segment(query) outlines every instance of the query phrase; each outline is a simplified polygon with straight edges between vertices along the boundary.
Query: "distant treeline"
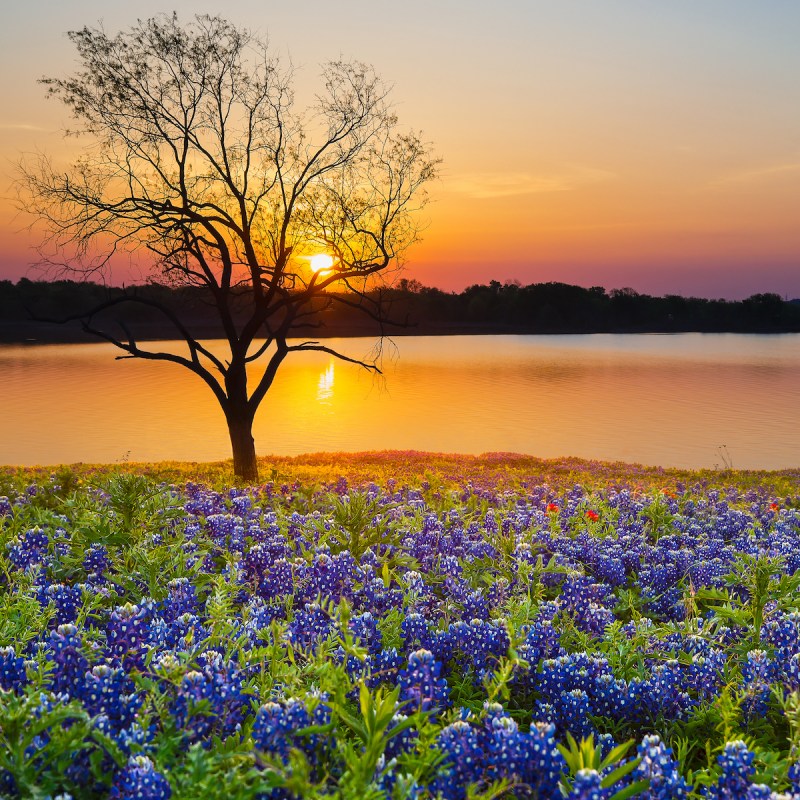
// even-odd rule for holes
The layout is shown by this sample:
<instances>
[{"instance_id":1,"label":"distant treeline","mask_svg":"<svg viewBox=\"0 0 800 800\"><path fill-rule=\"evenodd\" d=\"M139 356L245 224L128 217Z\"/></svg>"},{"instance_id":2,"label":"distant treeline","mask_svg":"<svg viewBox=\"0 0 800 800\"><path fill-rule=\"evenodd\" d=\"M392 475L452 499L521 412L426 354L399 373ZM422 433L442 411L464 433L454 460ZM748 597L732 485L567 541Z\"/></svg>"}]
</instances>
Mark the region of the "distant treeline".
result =
<instances>
[{"instance_id":1,"label":"distant treeline","mask_svg":"<svg viewBox=\"0 0 800 800\"><path fill-rule=\"evenodd\" d=\"M385 332L392 335L413 334L470 333L727 332L800 332L800 300L786 301L774 293L757 294L743 301L710 300L677 296L654 297L626 289L607 291L601 287L584 288L556 282L527 285L492 281L487 285L473 285L459 293L448 293L404 278L394 287L380 290L386 317L403 325L386 325ZM122 294L123 290L87 282L61 281L37 283L23 278L15 284L0 280L0 341L84 341L79 324L53 325L41 322L42 318L62 318L79 314ZM126 289L177 312L195 336L205 339L223 335L205 289L150 284ZM120 333L119 319L140 339L173 338L174 331L159 310L141 305L127 304L95 319ZM349 307L336 304L308 320L323 327L308 327L314 338L325 336L371 335L379 331L376 322ZM242 297L242 313L246 312L246 296Z\"/></svg>"}]
</instances>

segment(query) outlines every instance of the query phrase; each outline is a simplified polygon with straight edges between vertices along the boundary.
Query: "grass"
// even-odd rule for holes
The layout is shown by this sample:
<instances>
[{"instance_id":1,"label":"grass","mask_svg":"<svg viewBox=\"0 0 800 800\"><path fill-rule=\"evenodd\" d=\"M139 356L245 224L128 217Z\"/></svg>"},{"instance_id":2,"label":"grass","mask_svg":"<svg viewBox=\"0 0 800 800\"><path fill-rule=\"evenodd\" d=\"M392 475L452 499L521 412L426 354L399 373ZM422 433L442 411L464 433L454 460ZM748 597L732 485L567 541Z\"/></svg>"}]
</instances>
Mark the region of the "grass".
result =
<instances>
[{"instance_id":1,"label":"grass","mask_svg":"<svg viewBox=\"0 0 800 800\"><path fill-rule=\"evenodd\" d=\"M355 453L315 453L296 456L267 456L259 458L260 479L262 483L315 485L329 483L342 478L353 484L380 483L390 478L413 485L426 482L432 486L451 488L466 482L510 490L526 485L547 484L557 489L579 484L589 489L625 484L643 491L674 488L678 484L700 484L705 488L726 486L742 490L761 488L776 496L792 495L800 484L800 468L775 471L719 469L698 470L654 467L622 462L607 462L575 458L545 459L514 453L488 453L473 455L387 450ZM66 465L26 467L0 466L0 485L47 480L52 474L71 475L75 481L91 481L108 474L136 474L158 481L175 482L198 481L213 487L240 485L233 475L231 461L207 462L163 461L107 465L78 463Z\"/></svg>"}]
</instances>

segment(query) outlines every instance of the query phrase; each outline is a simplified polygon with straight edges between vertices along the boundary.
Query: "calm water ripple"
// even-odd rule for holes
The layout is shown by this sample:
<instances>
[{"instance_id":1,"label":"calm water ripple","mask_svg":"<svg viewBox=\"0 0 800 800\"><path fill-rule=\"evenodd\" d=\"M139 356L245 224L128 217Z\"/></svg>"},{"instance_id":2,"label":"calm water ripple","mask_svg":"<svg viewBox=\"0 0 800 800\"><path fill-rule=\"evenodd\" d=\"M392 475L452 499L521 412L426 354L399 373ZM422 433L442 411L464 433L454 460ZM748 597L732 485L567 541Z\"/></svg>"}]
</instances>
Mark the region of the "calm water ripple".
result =
<instances>
[{"instance_id":1,"label":"calm water ripple","mask_svg":"<svg viewBox=\"0 0 800 800\"><path fill-rule=\"evenodd\" d=\"M258 454L294 454L317 451L404 449L470 453L510 450L545 457L573 456L687 467L722 466L721 446L738 468L800 467L800 335L681 334L672 336L643 335L402 337L384 359L385 381L376 381L363 371L322 354L303 354L285 363L255 422ZM174 365L114 359L115 351L109 344L78 345L0 345L0 463L27 465L40 463L138 461L168 459L203 461L230 457L223 415L201 380ZM328 342L356 358L367 355L374 340L347 339Z\"/></svg>"}]
</instances>

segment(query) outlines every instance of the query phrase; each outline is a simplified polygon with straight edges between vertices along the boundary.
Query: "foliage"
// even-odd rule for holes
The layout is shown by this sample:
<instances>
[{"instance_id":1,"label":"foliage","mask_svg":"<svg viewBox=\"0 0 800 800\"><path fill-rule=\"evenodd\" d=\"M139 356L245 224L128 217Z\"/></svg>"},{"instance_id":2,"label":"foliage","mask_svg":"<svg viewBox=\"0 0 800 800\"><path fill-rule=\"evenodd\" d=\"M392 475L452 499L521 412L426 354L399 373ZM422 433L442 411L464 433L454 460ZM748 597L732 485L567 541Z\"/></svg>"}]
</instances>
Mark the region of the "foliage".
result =
<instances>
[{"instance_id":1,"label":"foliage","mask_svg":"<svg viewBox=\"0 0 800 800\"><path fill-rule=\"evenodd\" d=\"M800 517L794 493L781 499L762 485L673 484L666 491L610 481L591 490L568 480L550 485L507 472L505 484L449 476L446 461L412 481L386 467L367 484L316 472L306 483L295 481L296 461L280 467L278 481L256 486L169 484L129 467L113 473L72 471L31 482L30 473L9 474L0 506L0 794L8 797L163 798L454 798L611 798L770 797L771 792L800 795L800 613L796 600L800 571Z\"/></svg>"},{"instance_id":2,"label":"foliage","mask_svg":"<svg viewBox=\"0 0 800 800\"><path fill-rule=\"evenodd\" d=\"M401 278L394 287L384 289L384 298L391 303L395 319L410 319L415 335L437 334L446 323L448 331L471 333L477 330L511 333L688 332L781 332L800 331L800 304L775 296L758 296L742 301L639 294L623 303L614 300L611 293L599 287L590 289L561 283L541 283L524 286L505 285L495 289L490 285L473 285L458 293L420 286L408 287L415 282ZM34 333L39 340L83 340L81 330L55 329L30 322L28 308L35 308L40 316L73 314L123 294L121 289L109 289L98 284L67 281L32 281L24 277L15 284L0 280L0 324L7 319L6 340L24 341L26 335ZM203 289L172 289L167 286L142 285L135 288L139 297L152 298L175 312L187 308L219 339L225 331L207 303L209 299ZM362 331L362 314L343 306L327 325L331 335ZM136 321L146 322L163 339L173 335L172 327L155 308L144 307L137 312ZM717 454L722 467L732 468L730 453L721 446ZM325 314L315 311L309 321L313 324L321 322Z\"/></svg>"},{"instance_id":3,"label":"foliage","mask_svg":"<svg viewBox=\"0 0 800 800\"><path fill-rule=\"evenodd\" d=\"M564 757L570 776L564 780L564 793L568 793L574 788L574 779L581 771L589 770L601 774L600 788L612 791L629 776L641 762L638 758L619 764L634 742L630 741L612 748L604 757L601 747L595 744L593 734L578 743L569 732L566 737L566 745L559 745L559 749ZM609 800L623 800L640 794L649 787L649 782L644 779L628 784L608 795Z\"/></svg>"}]
</instances>

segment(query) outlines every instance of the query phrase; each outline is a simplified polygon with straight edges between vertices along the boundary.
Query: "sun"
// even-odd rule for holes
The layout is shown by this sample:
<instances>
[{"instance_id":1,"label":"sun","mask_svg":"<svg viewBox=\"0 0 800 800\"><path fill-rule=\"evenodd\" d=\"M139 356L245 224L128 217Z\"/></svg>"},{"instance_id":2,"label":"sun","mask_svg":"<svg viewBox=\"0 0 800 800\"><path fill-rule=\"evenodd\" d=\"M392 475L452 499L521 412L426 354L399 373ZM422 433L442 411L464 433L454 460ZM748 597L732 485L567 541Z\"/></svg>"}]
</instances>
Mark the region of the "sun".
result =
<instances>
[{"instance_id":1,"label":"sun","mask_svg":"<svg viewBox=\"0 0 800 800\"><path fill-rule=\"evenodd\" d=\"M313 272L318 273L323 273L329 271L333 266L335 262L334 258L328 254L324 253L309 256L310 265Z\"/></svg>"}]
</instances>

